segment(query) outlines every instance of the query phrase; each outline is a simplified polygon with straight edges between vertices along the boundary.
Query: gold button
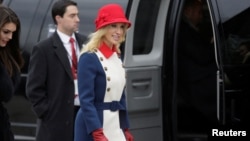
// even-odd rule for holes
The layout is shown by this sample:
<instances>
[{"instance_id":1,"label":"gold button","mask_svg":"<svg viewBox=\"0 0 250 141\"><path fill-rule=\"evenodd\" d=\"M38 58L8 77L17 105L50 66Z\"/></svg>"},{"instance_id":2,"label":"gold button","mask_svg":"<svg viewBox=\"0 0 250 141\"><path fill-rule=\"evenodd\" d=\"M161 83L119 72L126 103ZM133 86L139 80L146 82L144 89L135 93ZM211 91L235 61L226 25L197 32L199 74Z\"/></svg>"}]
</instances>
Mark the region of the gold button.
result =
<instances>
[{"instance_id":1,"label":"gold button","mask_svg":"<svg viewBox=\"0 0 250 141\"><path fill-rule=\"evenodd\" d=\"M107 80L110 81L110 77L107 77Z\"/></svg>"},{"instance_id":2,"label":"gold button","mask_svg":"<svg viewBox=\"0 0 250 141\"><path fill-rule=\"evenodd\" d=\"M110 90L110 88L107 88L108 93Z\"/></svg>"},{"instance_id":3,"label":"gold button","mask_svg":"<svg viewBox=\"0 0 250 141\"><path fill-rule=\"evenodd\" d=\"M100 57L100 60L103 61L103 57Z\"/></svg>"},{"instance_id":4,"label":"gold button","mask_svg":"<svg viewBox=\"0 0 250 141\"><path fill-rule=\"evenodd\" d=\"M104 70L107 71L107 67L104 67Z\"/></svg>"}]
</instances>

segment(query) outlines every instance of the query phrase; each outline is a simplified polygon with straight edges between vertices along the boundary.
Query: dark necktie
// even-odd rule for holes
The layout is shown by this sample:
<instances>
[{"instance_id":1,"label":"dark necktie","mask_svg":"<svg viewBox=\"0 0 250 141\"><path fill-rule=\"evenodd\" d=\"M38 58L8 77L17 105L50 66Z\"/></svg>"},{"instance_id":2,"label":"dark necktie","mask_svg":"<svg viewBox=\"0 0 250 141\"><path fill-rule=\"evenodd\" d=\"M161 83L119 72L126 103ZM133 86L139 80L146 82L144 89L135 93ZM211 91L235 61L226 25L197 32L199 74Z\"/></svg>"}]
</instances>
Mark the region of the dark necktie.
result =
<instances>
[{"instance_id":1,"label":"dark necktie","mask_svg":"<svg viewBox=\"0 0 250 141\"><path fill-rule=\"evenodd\" d=\"M76 54L75 45L74 47L75 42L74 38L71 37L70 40L71 46L72 56L71 61L72 59L72 67L71 67L74 80L75 79L77 79L77 58Z\"/></svg>"}]
</instances>

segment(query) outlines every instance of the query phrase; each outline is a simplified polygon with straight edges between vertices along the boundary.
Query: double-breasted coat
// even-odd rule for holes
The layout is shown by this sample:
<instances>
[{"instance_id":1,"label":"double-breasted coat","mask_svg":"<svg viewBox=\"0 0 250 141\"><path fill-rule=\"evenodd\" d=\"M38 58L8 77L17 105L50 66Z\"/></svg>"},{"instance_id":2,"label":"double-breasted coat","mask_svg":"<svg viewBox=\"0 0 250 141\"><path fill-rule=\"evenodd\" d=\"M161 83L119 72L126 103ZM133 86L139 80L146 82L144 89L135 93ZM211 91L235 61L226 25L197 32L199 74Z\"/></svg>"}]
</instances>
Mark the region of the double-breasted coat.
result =
<instances>
[{"instance_id":1,"label":"double-breasted coat","mask_svg":"<svg viewBox=\"0 0 250 141\"><path fill-rule=\"evenodd\" d=\"M78 88L81 108L78 112L75 123L75 141L93 141L92 132L97 129L103 128L104 134L108 139L110 141L126 141L123 131L123 129L129 128L128 115L127 116L126 100L124 91L125 83L125 71L123 67L120 59L116 53L110 53L110 50L107 49L108 47L104 45L96 52L90 53L85 53L81 55L78 66Z\"/></svg>"},{"instance_id":2,"label":"double-breasted coat","mask_svg":"<svg viewBox=\"0 0 250 141\"><path fill-rule=\"evenodd\" d=\"M71 66L68 58L68 54L57 32L56 32L48 38L44 40L39 43L34 47L31 55L26 87L26 93L28 98L32 104L33 110L37 116L39 125L36 140L39 141L69 141L73 140L74 114L74 96L75 92L74 86L74 82L71 70ZM75 32L75 36L79 46L81 48L84 41L85 37Z\"/></svg>"}]
</instances>

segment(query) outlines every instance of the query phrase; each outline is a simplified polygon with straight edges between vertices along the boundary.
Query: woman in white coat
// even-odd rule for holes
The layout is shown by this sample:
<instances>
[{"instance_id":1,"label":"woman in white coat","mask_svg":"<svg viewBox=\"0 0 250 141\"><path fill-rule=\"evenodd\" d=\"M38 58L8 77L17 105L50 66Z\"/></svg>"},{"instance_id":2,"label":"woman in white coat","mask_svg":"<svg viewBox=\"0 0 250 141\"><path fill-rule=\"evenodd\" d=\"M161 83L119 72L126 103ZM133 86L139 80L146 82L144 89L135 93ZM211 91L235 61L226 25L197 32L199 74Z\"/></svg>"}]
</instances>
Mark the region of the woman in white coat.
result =
<instances>
[{"instance_id":1,"label":"woman in white coat","mask_svg":"<svg viewBox=\"0 0 250 141\"><path fill-rule=\"evenodd\" d=\"M75 141L134 141L133 137L128 130L129 124L124 91L125 83L125 71L122 65L122 62L119 56L120 52L119 48L120 44L124 41L127 30L131 25L125 16L125 15L121 6L116 4L109 4L100 8L95 22L96 26L96 31L90 35L90 39L82 51L82 55L80 57L78 67L78 86L80 102L80 109L78 112L75 123Z\"/></svg>"}]
</instances>

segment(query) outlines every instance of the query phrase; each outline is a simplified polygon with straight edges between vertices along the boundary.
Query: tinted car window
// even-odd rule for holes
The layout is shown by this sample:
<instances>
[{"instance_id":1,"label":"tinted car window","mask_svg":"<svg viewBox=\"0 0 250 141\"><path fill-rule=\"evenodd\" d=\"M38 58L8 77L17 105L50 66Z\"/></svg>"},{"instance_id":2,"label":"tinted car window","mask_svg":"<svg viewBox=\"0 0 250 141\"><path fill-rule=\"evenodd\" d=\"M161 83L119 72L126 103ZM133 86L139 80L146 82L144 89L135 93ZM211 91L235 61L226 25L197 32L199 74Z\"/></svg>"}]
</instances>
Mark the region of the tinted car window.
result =
<instances>
[{"instance_id":1,"label":"tinted car window","mask_svg":"<svg viewBox=\"0 0 250 141\"><path fill-rule=\"evenodd\" d=\"M133 53L134 55L141 54L149 54L152 49L154 34L156 23L156 21L159 9L160 4L160 0L151 1L147 0L149 1L140 1L137 12L136 19L134 27L135 29L134 34Z\"/></svg>"}]
</instances>

